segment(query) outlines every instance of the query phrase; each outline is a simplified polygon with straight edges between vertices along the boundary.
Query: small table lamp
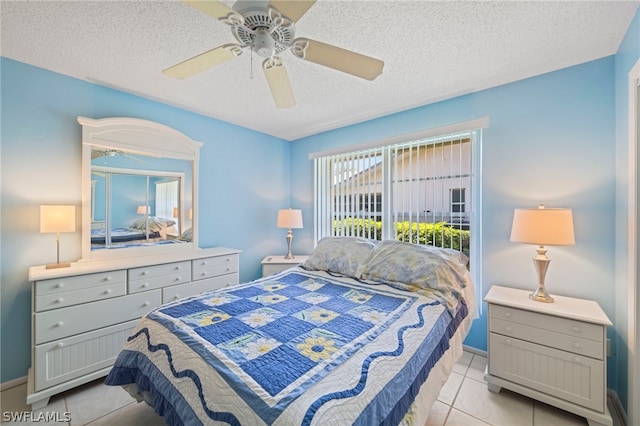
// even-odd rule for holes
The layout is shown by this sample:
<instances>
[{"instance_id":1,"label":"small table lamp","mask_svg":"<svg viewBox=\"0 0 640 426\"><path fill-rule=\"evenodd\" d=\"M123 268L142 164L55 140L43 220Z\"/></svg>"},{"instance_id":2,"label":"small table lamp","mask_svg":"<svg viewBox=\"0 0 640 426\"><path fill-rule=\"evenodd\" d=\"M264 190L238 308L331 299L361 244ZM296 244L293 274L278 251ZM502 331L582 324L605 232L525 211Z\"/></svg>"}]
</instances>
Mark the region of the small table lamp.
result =
<instances>
[{"instance_id":1,"label":"small table lamp","mask_svg":"<svg viewBox=\"0 0 640 426\"><path fill-rule=\"evenodd\" d=\"M291 229L294 228L303 228L302 210L297 209L283 209L278 211L277 222L277 228L288 228L288 230L286 238L288 246L288 252L284 259L293 259L294 257L292 254L291 249L292 239L293 237Z\"/></svg>"},{"instance_id":2,"label":"small table lamp","mask_svg":"<svg viewBox=\"0 0 640 426\"><path fill-rule=\"evenodd\" d=\"M150 206L146 205L139 205L137 208L137 214L145 215L149 215L150 213Z\"/></svg>"},{"instance_id":3,"label":"small table lamp","mask_svg":"<svg viewBox=\"0 0 640 426\"><path fill-rule=\"evenodd\" d=\"M510 240L512 241L538 245L537 256L532 259L538 275L538 288L529 297L534 300L548 303L553 302L553 298L545 292L545 276L550 260L546 255L545 245L571 245L575 243L572 215L571 209L559 208L546 209L542 204L536 209L515 209Z\"/></svg>"},{"instance_id":4,"label":"small table lamp","mask_svg":"<svg viewBox=\"0 0 640 426\"><path fill-rule=\"evenodd\" d=\"M75 206L57 205L40 205L40 233L56 233L57 257L57 262L54 264L47 264L45 269L69 267L71 263L60 263L60 232L75 232Z\"/></svg>"}]
</instances>

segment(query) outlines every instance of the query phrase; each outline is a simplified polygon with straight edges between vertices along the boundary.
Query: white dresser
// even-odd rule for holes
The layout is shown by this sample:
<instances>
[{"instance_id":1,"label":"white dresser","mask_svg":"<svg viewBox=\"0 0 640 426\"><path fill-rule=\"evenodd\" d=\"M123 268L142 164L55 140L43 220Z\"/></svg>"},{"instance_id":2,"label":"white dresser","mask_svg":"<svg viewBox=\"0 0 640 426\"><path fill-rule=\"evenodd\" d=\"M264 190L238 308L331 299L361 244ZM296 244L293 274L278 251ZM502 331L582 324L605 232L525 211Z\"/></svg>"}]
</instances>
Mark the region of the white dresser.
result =
<instances>
[{"instance_id":1,"label":"white dresser","mask_svg":"<svg viewBox=\"0 0 640 426\"><path fill-rule=\"evenodd\" d=\"M593 301L553 295L554 303L537 302L528 298L530 291L497 286L492 286L484 299L488 304L488 364L485 376L490 391L497 392L504 388L587 418L590 425L613 425L607 406L606 384L607 354L606 327L612 324L599 305Z\"/></svg>"},{"instance_id":2,"label":"white dresser","mask_svg":"<svg viewBox=\"0 0 640 426\"><path fill-rule=\"evenodd\" d=\"M113 260L77 262L66 268L50 269L40 266L29 268L29 279L32 284L32 356L28 379L27 402L35 410L47 406L50 396L107 375L126 339L140 317L163 303L209 290L239 284L239 250L224 248L208 248Z\"/></svg>"}]
</instances>

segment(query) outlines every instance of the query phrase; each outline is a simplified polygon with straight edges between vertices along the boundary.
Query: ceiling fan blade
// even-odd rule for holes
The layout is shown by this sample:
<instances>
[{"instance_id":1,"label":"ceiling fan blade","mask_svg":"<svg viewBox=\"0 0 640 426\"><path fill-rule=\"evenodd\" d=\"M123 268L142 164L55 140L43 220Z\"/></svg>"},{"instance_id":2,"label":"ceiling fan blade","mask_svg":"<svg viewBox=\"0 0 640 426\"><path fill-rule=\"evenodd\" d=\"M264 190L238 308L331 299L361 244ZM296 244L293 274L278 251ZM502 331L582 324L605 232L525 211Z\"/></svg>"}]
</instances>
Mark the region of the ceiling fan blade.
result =
<instances>
[{"instance_id":1,"label":"ceiling fan blade","mask_svg":"<svg viewBox=\"0 0 640 426\"><path fill-rule=\"evenodd\" d=\"M242 46L235 44L227 44L216 48L186 60L178 64L163 70L163 72L166 76L179 79L190 77L200 72L234 58L242 54Z\"/></svg>"},{"instance_id":2,"label":"ceiling fan blade","mask_svg":"<svg viewBox=\"0 0 640 426\"><path fill-rule=\"evenodd\" d=\"M292 44L291 51L297 56L305 60L329 67L349 74L369 80L373 80L379 76L382 72L384 62L378 59L320 42L303 38L297 38Z\"/></svg>"},{"instance_id":3,"label":"ceiling fan blade","mask_svg":"<svg viewBox=\"0 0 640 426\"><path fill-rule=\"evenodd\" d=\"M217 19L222 20L229 17L229 15L240 15L230 8L216 0L182 0L187 4L192 7L199 10L204 13L213 17Z\"/></svg>"},{"instance_id":4,"label":"ceiling fan blade","mask_svg":"<svg viewBox=\"0 0 640 426\"><path fill-rule=\"evenodd\" d=\"M268 5L278 10L278 12L282 15L295 23L313 6L316 0L303 0L297 1L275 0L271 0Z\"/></svg>"},{"instance_id":5,"label":"ceiling fan blade","mask_svg":"<svg viewBox=\"0 0 640 426\"><path fill-rule=\"evenodd\" d=\"M276 56L266 59L263 63L263 69L264 69L268 84L277 107L280 108L288 108L294 106L296 102L286 69L280 58Z\"/></svg>"}]
</instances>

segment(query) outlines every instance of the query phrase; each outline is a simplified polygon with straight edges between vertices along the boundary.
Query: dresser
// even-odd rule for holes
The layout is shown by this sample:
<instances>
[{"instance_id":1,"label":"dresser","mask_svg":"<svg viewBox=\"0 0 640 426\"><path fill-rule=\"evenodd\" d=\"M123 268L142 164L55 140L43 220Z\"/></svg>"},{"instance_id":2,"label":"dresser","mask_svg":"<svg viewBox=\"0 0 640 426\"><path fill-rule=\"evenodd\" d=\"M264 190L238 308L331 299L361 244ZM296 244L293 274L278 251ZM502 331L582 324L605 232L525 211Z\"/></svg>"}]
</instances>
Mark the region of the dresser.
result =
<instances>
[{"instance_id":1,"label":"dresser","mask_svg":"<svg viewBox=\"0 0 640 426\"><path fill-rule=\"evenodd\" d=\"M107 375L129 334L141 316L164 303L210 290L239 284L239 250L225 248L208 248L121 259L75 262L69 268L50 269L40 266L30 268L29 277L32 287L32 340L31 365L28 376L27 403L35 410L45 407L51 396Z\"/></svg>"},{"instance_id":2,"label":"dresser","mask_svg":"<svg viewBox=\"0 0 640 426\"><path fill-rule=\"evenodd\" d=\"M305 262L309 256L296 256L291 259L286 259L284 255L271 255L264 258L261 263L262 267L262 276L265 277L285 270Z\"/></svg>"},{"instance_id":3,"label":"dresser","mask_svg":"<svg viewBox=\"0 0 640 426\"><path fill-rule=\"evenodd\" d=\"M505 388L586 418L590 425L612 425L612 419L608 411L606 390L607 350L606 327L613 324L595 301L553 295L554 303L537 302L528 298L530 291L497 286L492 286L484 299L488 304L488 363L485 377L489 391L498 392Z\"/></svg>"}]
</instances>

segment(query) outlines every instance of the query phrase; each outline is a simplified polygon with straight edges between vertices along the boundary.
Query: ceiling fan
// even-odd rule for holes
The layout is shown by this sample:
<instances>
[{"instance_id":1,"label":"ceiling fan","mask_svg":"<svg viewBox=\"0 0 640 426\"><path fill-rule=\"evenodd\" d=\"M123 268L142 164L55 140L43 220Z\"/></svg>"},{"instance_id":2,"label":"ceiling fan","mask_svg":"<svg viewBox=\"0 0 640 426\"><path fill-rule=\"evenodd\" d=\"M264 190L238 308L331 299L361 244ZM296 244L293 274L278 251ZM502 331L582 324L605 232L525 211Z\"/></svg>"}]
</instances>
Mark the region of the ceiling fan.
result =
<instances>
[{"instance_id":1,"label":"ceiling fan","mask_svg":"<svg viewBox=\"0 0 640 426\"><path fill-rule=\"evenodd\" d=\"M188 5L231 26L231 30L238 43L225 44L186 60L163 71L166 76L179 79L184 79L241 55L246 47L265 59L261 64L277 108L287 108L295 105L295 99L288 75L283 62L279 54L289 48L295 57L372 81L381 74L384 64L381 60L307 38L295 38L295 24L314 4L316 0L270 0L268 4L264 1L237 1L231 9L217 0L183 0Z\"/></svg>"}]
</instances>

